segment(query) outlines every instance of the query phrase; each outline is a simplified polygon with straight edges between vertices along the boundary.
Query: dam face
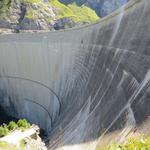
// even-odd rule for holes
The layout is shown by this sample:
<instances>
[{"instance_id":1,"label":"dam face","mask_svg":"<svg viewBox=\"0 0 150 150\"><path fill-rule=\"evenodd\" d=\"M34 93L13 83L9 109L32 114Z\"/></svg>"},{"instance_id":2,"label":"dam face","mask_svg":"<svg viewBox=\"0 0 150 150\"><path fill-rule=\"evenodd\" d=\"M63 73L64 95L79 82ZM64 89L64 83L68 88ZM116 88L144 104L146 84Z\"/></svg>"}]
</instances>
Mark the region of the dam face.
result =
<instances>
[{"instance_id":1,"label":"dam face","mask_svg":"<svg viewBox=\"0 0 150 150\"><path fill-rule=\"evenodd\" d=\"M90 142L96 140L100 135L120 129L128 125L134 126L143 122L150 114L150 23L150 0L132 0L119 10L101 20L99 23L75 29L63 31L44 33L24 34L0 35L0 104L6 111L16 117L27 118L30 122L34 122L47 131L50 140L48 145L49 149L55 149L70 145L80 144ZM84 149L82 147L76 147L75 150ZM85 146L84 150L90 148Z\"/></svg>"}]
</instances>

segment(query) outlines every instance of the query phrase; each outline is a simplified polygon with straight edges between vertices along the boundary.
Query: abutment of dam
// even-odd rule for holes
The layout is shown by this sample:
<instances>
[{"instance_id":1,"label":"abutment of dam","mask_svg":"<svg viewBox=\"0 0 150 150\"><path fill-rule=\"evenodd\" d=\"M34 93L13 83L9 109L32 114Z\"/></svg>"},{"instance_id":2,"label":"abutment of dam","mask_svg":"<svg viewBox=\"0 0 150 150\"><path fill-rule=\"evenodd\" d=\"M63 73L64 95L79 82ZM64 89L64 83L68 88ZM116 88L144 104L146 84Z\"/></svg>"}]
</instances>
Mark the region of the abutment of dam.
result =
<instances>
[{"instance_id":1,"label":"abutment of dam","mask_svg":"<svg viewBox=\"0 0 150 150\"><path fill-rule=\"evenodd\" d=\"M128 4L124 6L110 15L102 19L97 23L83 27L60 31L41 33L24 33L8 35L0 35L0 105L10 114L15 117L22 118L26 118L31 122L37 124L48 133L48 137L49 141L48 146L49 149L55 149L68 146L87 143L95 140L99 138L102 132L104 134L123 128L128 125L135 126L142 123L150 114L150 23L150 0L131 0ZM89 145L84 147L80 146L76 147L75 150L88 149Z\"/></svg>"}]
</instances>

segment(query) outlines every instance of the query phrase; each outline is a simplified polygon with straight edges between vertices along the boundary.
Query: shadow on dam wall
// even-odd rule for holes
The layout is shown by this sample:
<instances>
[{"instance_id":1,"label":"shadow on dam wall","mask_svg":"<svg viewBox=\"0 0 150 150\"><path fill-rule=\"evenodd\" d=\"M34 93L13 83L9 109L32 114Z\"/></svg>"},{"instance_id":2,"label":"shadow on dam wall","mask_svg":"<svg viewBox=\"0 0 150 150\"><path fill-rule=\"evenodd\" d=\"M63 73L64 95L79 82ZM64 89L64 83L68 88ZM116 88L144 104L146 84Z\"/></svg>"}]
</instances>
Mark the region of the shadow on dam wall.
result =
<instances>
[{"instance_id":1,"label":"shadow on dam wall","mask_svg":"<svg viewBox=\"0 0 150 150\"><path fill-rule=\"evenodd\" d=\"M98 23L76 29L55 32L27 34L1 35L0 40L0 103L6 111L16 117L26 117L32 122L36 123L47 131L49 135L49 149L55 149L70 145L80 144L90 142L96 140L100 135L123 128L128 125L136 126L144 121L150 114L150 23L150 0L131 0L129 3L117 11L103 19ZM74 150L83 149L89 149L89 145L83 147L78 146ZM72 150L73 148L68 148Z\"/></svg>"}]
</instances>

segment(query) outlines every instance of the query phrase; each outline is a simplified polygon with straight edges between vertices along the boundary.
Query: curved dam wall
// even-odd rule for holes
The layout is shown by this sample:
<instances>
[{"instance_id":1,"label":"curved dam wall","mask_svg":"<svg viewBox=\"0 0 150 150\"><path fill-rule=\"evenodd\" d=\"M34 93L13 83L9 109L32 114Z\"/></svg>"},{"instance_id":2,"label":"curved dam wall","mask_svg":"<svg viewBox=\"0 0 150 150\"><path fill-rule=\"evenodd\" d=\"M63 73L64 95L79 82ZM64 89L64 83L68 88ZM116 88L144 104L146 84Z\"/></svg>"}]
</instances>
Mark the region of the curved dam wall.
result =
<instances>
[{"instance_id":1,"label":"curved dam wall","mask_svg":"<svg viewBox=\"0 0 150 150\"><path fill-rule=\"evenodd\" d=\"M101 134L105 134L128 126L136 126L144 121L146 117L150 115L150 34L150 1L146 0L133 0L119 10L101 20L99 23L75 29L57 32L26 34L0 35L0 103L7 112L12 114L17 117L24 117L37 124L42 128L46 130L49 135L49 149L55 149L70 145L82 144L96 140ZM82 149L89 149L89 145L84 147L75 147L75 150ZM90 150L95 148L93 145ZM68 148L72 150L73 148Z\"/></svg>"}]
</instances>

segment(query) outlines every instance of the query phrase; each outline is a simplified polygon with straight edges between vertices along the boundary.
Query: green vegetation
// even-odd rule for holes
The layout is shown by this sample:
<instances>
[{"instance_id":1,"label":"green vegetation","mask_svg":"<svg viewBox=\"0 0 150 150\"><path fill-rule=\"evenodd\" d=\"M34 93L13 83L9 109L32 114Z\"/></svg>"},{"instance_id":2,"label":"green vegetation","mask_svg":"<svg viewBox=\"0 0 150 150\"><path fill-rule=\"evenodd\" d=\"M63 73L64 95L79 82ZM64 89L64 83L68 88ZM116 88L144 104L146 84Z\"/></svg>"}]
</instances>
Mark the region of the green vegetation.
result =
<instances>
[{"instance_id":1,"label":"green vegetation","mask_svg":"<svg viewBox=\"0 0 150 150\"><path fill-rule=\"evenodd\" d=\"M18 128L18 125L13 121L12 121L7 125L9 126L7 126L9 130L14 130Z\"/></svg>"},{"instance_id":2,"label":"green vegetation","mask_svg":"<svg viewBox=\"0 0 150 150\"><path fill-rule=\"evenodd\" d=\"M35 3L39 5L39 9L37 10L33 10L30 6L27 10L26 16L24 17L31 19L35 19L38 15L40 12L41 14L40 10L44 10L47 11L49 5L54 6L56 9L56 14L57 14L55 19L69 18L73 20L76 23L89 23L97 21L99 18L95 12L95 11L86 6L82 5L83 6L79 6L75 3L71 3L73 4L66 5L60 2L58 1L60 0L51 0L47 3L44 3L40 0L22 0L24 3L29 5ZM45 18L48 22L53 21L53 18Z\"/></svg>"},{"instance_id":3,"label":"green vegetation","mask_svg":"<svg viewBox=\"0 0 150 150\"><path fill-rule=\"evenodd\" d=\"M17 146L14 145L6 142L4 141L0 141L0 150L2 149L3 150L25 150L25 144L24 140L20 141L20 144Z\"/></svg>"},{"instance_id":4,"label":"green vegetation","mask_svg":"<svg viewBox=\"0 0 150 150\"><path fill-rule=\"evenodd\" d=\"M7 16L7 12L8 12L11 0L0 0L0 19L3 18L5 18Z\"/></svg>"},{"instance_id":5,"label":"green vegetation","mask_svg":"<svg viewBox=\"0 0 150 150\"><path fill-rule=\"evenodd\" d=\"M0 141L0 148L5 149L7 147L7 143L3 141Z\"/></svg>"},{"instance_id":6,"label":"green vegetation","mask_svg":"<svg viewBox=\"0 0 150 150\"><path fill-rule=\"evenodd\" d=\"M78 6L75 4L71 4L67 6L72 10L73 14L74 14L76 15L71 18L76 22L82 22L89 23L97 21L99 18L94 11L89 8L90 7L84 6Z\"/></svg>"},{"instance_id":7,"label":"green vegetation","mask_svg":"<svg viewBox=\"0 0 150 150\"><path fill-rule=\"evenodd\" d=\"M150 150L150 137L147 137L147 138L141 135L141 136L135 138L131 138L127 140L127 141L122 144L118 144L113 142L109 144L109 145L104 148L100 148L100 150Z\"/></svg>"},{"instance_id":8,"label":"green vegetation","mask_svg":"<svg viewBox=\"0 0 150 150\"><path fill-rule=\"evenodd\" d=\"M13 121L9 122L9 124L8 125L4 124L0 126L0 137L6 136L8 134L15 130L22 130L23 131L29 128L30 128L30 124L28 123L26 119L20 119L20 121L19 119L17 123Z\"/></svg>"},{"instance_id":9,"label":"green vegetation","mask_svg":"<svg viewBox=\"0 0 150 150\"><path fill-rule=\"evenodd\" d=\"M8 134L9 132L9 130L6 125L2 125L4 126L0 126L0 137L2 137Z\"/></svg>"},{"instance_id":10,"label":"green vegetation","mask_svg":"<svg viewBox=\"0 0 150 150\"><path fill-rule=\"evenodd\" d=\"M25 140L21 140L20 142L20 146L21 150L23 150L24 149L26 144Z\"/></svg>"},{"instance_id":11,"label":"green vegetation","mask_svg":"<svg viewBox=\"0 0 150 150\"><path fill-rule=\"evenodd\" d=\"M40 0L21 0L22 3L31 4L40 2Z\"/></svg>"},{"instance_id":12,"label":"green vegetation","mask_svg":"<svg viewBox=\"0 0 150 150\"><path fill-rule=\"evenodd\" d=\"M21 119L23 120L19 120L17 123L18 127L24 130L25 129L26 129L30 128L30 124L28 123L26 119Z\"/></svg>"},{"instance_id":13,"label":"green vegetation","mask_svg":"<svg viewBox=\"0 0 150 150\"><path fill-rule=\"evenodd\" d=\"M88 7L83 5L81 6L76 6L78 5L74 3L67 5L65 5L61 3L57 0L51 0L50 3L51 5L56 7L58 10L58 16L57 14L58 19L63 18L71 18L74 22L79 23L83 22L84 23L88 23L97 21L99 18L93 10Z\"/></svg>"}]
</instances>

